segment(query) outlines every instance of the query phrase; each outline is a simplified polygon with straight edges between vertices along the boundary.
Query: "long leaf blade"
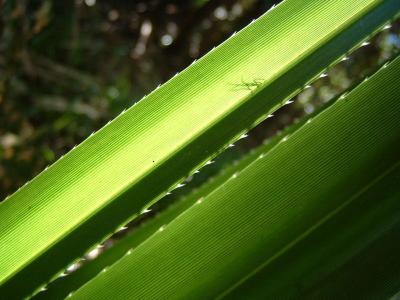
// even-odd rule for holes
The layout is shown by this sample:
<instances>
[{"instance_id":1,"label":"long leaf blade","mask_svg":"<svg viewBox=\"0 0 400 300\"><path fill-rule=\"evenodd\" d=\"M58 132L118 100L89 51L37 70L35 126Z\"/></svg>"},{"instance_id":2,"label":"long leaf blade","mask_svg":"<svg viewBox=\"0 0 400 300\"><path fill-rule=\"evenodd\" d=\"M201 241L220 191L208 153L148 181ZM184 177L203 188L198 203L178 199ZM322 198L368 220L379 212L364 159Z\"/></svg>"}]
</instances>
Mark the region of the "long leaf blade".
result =
<instances>
[{"instance_id":1,"label":"long leaf blade","mask_svg":"<svg viewBox=\"0 0 400 300\"><path fill-rule=\"evenodd\" d=\"M56 299L66 297L71 291L75 291L81 286L96 276L104 269L110 266L129 252L132 251L162 227L174 220L178 216L192 206L201 201L207 196L230 179L235 174L239 173L250 164L261 156L267 155L268 152L287 135L292 133L307 122L308 119L314 116L331 105L337 99L333 99L311 115L306 116L294 124L290 126L246 155L238 161L222 169L221 172L201 186L169 207L159 213L136 229L103 253L94 260L84 265L74 272L66 277L59 278L46 287L45 291L36 295L33 299Z\"/></svg>"},{"instance_id":2,"label":"long leaf blade","mask_svg":"<svg viewBox=\"0 0 400 300\"><path fill-rule=\"evenodd\" d=\"M111 297L115 299L138 298L207 298L225 294L256 274L288 251L347 207L374 183L399 166L398 150L400 146L400 122L397 116L400 109L400 79L397 75L400 68L400 58L397 59L354 90L346 97L333 105L278 145L266 156L253 163L240 174L205 198L203 202L191 208L136 249L77 291L72 297L79 299L95 298L104 299ZM390 201L397 209L387 211L398 217L398 201Z\"/></svg>"}]
</instances>

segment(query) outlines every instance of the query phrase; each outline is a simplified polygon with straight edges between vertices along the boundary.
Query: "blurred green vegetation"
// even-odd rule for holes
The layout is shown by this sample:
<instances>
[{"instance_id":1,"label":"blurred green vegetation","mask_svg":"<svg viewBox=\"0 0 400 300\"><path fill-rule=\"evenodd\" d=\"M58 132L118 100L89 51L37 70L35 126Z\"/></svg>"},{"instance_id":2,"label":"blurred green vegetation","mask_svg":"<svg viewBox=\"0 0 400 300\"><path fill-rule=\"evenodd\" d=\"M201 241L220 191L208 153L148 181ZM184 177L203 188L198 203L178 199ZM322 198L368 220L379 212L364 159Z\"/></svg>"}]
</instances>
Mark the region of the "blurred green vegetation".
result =
<instances>
[{"instance_id":1,"label":"blurred green vegetation","mask_svg":"<svg viewBox=\"0 0 400 300\"><path fill-rule=\"evenodd\" d=\"M134 1L77 0L73 1L39 0L5 0L0 5L0 200L17 189L66 152L160 84L164 82L232 34L262 14L279 1L246 0ZM311 88L299 95L296 103L281 110L275 118L270 119L252 131L250 137L228 152L202 173L198 181L219 170L221 166L257 145L304 113L310 113L317 106L351 85L353 81L365 75L375 66L397 53L400 48L399 21L372 40L372 44L359 50L349 59L328 72L329 76L320 80Z\"/></svg>"}]
</instances>

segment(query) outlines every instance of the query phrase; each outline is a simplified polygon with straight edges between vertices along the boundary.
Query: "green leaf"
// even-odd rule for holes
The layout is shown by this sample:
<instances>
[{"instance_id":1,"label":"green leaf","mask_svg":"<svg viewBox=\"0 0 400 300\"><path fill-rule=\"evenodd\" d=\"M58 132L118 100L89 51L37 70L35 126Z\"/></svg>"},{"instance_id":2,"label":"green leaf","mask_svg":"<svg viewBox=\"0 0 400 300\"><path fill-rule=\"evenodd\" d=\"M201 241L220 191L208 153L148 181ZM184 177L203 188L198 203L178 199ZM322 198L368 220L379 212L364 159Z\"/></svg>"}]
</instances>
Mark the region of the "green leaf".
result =
<instances>
[{"instance_id":1,"label":"green leaf","mask_svg":"<svg viewBox=\"0 0 400 300\"><path fill-rule=\"evenodd\" d=\"M76 290L81 286L99 274L105 268L110 266L129 252L127 251L132 251L158 230L160 227L169 223L186 210L198 201L201 202L209 194L229 180L235 173L239 173L245 168L256 160L261 156L264 156L287 135L291 134L306 123L309 119L314 117L330 106L355 87L363 81L356 82L340 95L335 97L318 108L313 113L306 115L272 137L259 146L253 149L238 160L229 165L225 166L218 174L212 177L202 185L183 197L173 204L155 215L130 232L126 237L116 240L112 246L104 251L92 261L84 264L77 270L65 277L65 276L59 278L48 285L45 292L36 294L34 299L47 299L64 298L72 291ZM388 62L384 62L373 71L371 71L369 75L374 73ZM166 199L163 201L170 201Z\"/></svg>"},{"instance_id":2,"label":"green leaf","mask_svg":"<svg viewBox=\"0 0 400 300\"><path fill-rule=\"evenodd\" d=\"M398 256L400 249L400 244L395 242L400 232L400 191L399 187L400 177L400 161L384 174L358 194L354 195L349 203L332 217L269 264L226 295L227 299L248 299L264 297L274 299L278 298L293 299L386 299L393 295L400 287L400 260Z\"/></svg>"},{"instance_id":3,"label":"green leaf","mask_svg":"<svg viewBox=\"0 0 400 300\"><path fill-rule=\"evenodd\" d=\"M203 201L205 197L230 179L235 173L239 173L250 164L260 157L265 155L285 136L292 133L303 125L309 120L334 103L342 95L339 95L322 106L311 114L305 116L270 139L260 146L251 151L238 161L224 168L215 176L211 178L204 184L166 209L157 214L153 217L146 221L121 240L117 240L115 244L93 260L84 264L77 270L65 277L59 278L46 287L46 291L36 295L33 299L52 299L65 298L71 291L75 291L81 286L99 274L105 268L110 266L129 252L127 251L132 251L158 230L162 226L166 225L198 201ZM357 82L344 93L346 93L351 90L361 82ZM240 297L248 297L249 293ZM347 274L352 274L348 270ZM381 66L374 71L377 71Z\"/></svg>"},{"instance_id":4,"label":"green leaf","mask_svg":"<svg viewBox=\"0 0 400 300\"><path fill-rule=\"evenodd\" d=\"M112 233L162 196L195 170L203 165L231 142L283 104L286 98L295 93L313 78L369 34L398 13L400 4L397 0L311 1L287 0L162 86L77 147L14 194L0 205L0 293L17 297L27 296L62 270L66 265Z\"/></svg>"},{"instance_id":5,"label":"green leaf","mask_svg":"<svg viewBox=\"0 0 400 300\"><path fill-rule=\"evenodd\" d=\"M52 299L65 298L71 291L75 291L81 286L99 274L105 268L110 266L129 252L127 251L132 251L162 227L169 223L186 210L197 202L201 202L204 198L230 179L235 173L239 173L261 155L265 155L271 149L285 136L292 133L297 129L306 123L308 119L314 116L331 105L337 99L333 99L312 114L306 116L267 141L262 145L253 150L238 161L222 169L220 173L210 179L204 184L172 205L145 222L122 239L117 241L112 247L106 250L92 261L88 262L72 273L65 277L61 277L51 283L46 288L45 292L36 294L34 299Z\"/></svg>"},{"instance_id":6,"label":"green leaf","mask_svg":"<svg viewBox=\"0 0 400 300\"><path fill-rule=\"evenodd\" d=\"M125 299L129 298L146 299L206 298L228 296L247 283L285 256L282 265L275 265L276 269L283 268L280 276L289 278L301 270L285 273L292 265L307 265L301 256L290 255L291 249L302 249L301 254L308 254L301 245L306 239L319 240L318 236L325 235L325 239L315 245L323 248L313 249L316 258L310 257L314 264L331 259L325 266L321 266L316 272L334 271L344 266L349 257L359 254L363 256L359 249L374 249L374 244L396 233L400 209L398 182L400 162L398 155L400 130L399 112L400 80L400 57L391 63L277 145L265 156L260 158L197 204L190 208L152 237L73 294L78 299ZM391 278L391 291L399 287L397 278ZM315 285L323 290L332 290L328 279L325 285ZM346 244L346 240L353 243L337 254L335 250ZM255 290L253 294L268 298L269 293L259 294ZM267 272L267 276L273 284L274 274ZM386 242L390 254L396 249ZM327 250L323 246L326 241L331 242ZM388 258L378 256L374 259L384 261ZM319 274L310 274L307 280ZM356 210L361 218L354 216ZM276 285L285 285L280 280ZM399 258L391 256L397 263ZM375 201L377 195L382 201Z\"/></svg>"}]
</instances>

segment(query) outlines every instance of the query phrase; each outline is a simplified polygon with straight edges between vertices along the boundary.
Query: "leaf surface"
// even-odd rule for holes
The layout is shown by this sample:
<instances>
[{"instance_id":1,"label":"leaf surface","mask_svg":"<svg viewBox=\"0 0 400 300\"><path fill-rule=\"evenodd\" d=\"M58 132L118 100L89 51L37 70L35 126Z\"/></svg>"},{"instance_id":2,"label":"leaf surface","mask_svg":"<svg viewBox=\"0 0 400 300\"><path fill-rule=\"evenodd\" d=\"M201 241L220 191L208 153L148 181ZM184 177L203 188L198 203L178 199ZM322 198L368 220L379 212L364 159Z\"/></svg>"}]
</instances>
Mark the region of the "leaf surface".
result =
<instances>
[{"instance_id":1,"label":"leaf surface","mask_svg":"<svg viewBox=\"0 0 400 300\"><path fill-rule=\"evenodd\" d=\"M110 266L129 252L132 251L162 227L169 223L197 202L201 202L207 196L230 179L231 177L240 172L250 164L261 156L263 156L287 135L292 133L297 129L306 123L309 118L314 116L331 105L336 100L331 100L312 114L305 117L288 127L278 134L237 161L227 166L221 170L219 174L211 178L204 184L153 217L146 221L123 238L95 259L85 264L77 270L65 277L61 277L56 280L46 287L46 292L38 293L33 299L60 299L66 297L70 292L74 291L87 282L96 276L104 269Z\"/></svg>"},{"instance_id":2,"label":"leaf surface","mask_svg":"<svg viewBox=\"0 0 400 300\"><path fill-rule=\"evenodd\" d=\"M400 57L391 63L277 145L265 156L260 158L197 204L187 210L168 225L129 254L73 294L78 299L106 299L112 297L116 299L138 298L165 299L188 298L201 299L228 295L284 257L292 257L288 253L307 239L312 239L321 234L327 235L326 228L333 230L344 230L331 225L351 221L355 231L340 235L332 231L332 249L314 249L315 263L323 253L331 253L360 232L364 233L355 242L336 257L322 257L333 261L326 268L336 268L345 264L347 258L355 255L391 230L399 218L398 188L399 184L398 169L400 164L398 153L400 146L400 121L397 116L400 109L400 79L397 75L400 69ZM382 202L373 201L382 184L388 184L387 195L378 193ZM285 259L277 268L290 268L291 262ZM348 218L358 208L360 218ZM294 264L303 264L300 257ZM281 276L292 276L282 271ZM275 275L267 272L268 279Z\"/></svg>"}]
</instances>

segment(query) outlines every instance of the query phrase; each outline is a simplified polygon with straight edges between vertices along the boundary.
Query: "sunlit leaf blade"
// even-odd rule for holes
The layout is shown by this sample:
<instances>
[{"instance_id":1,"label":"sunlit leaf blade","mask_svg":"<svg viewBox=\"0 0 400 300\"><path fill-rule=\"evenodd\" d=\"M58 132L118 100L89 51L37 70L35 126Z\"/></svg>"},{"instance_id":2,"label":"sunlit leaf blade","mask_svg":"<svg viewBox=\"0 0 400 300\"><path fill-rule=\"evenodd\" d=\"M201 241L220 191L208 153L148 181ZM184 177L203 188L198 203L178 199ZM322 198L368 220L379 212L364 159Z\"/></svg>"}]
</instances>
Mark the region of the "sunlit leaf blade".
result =
<instances>
[{"instance_id":1,"label":"sunlit leaf blade","mask_svg":"<svg viewBox=\"0 0 400 300\"><path fill-rule=\"evenodd\" d=\"M343 96L339 95L336 98L331 100L315 111L311 114L305 116L270 139L260 146L254 149L238 161L225 167L215 176L210 179L204 184L171 206L159 213L142 224L127 236L117 242L94 260L87 263L71 274L65 277L61 277L47 286L45 291L37 294L33 299L60 299L65 297L71 292L76 290L81 286L99 274L105 268L109 267L118 260L132 251L153 234L161 227L166 225L191 206L197 202L203 201L206 196L230 179L233 174L241 172L246 167L261 156L268 155L268 151L274 147L284 137L292 133L303 125L310 119L314 117L333 103ZM229 297L237 296L246 298L251 296L251 288L247 282L244 289L242 288L235 290L234 294L229 294ZM261 276L257 275L258 281L252 281L254 286L262 289L266 286L262 280ZM346 93L351 90L361 82L357 82L344 93ZM281 285L285 286L287 281L280 279ZM287 295L291 289L285 288L285 292ZM253 291L259 295L259 291L257 288ZM277 274L276 270L272 270L271 274ZM274 281L278 282L277 276L274 276ZM352 274L348 269L346 274ZM298 251L297 246L296 249L290 252ZM292 258L288 262L293 263ZM244 295L239 294L242 290ZM373 274L373 272L369 272L366 274ZM284 270L289 274L289 270ZM258 286L254 283L261 284Z\"/></svg>"},{"instance_id":2,"label":"sunlit leaf blade","mask_svg":"<svg viewBox=\"0 0 400 300\"><path fill-rule=\"evenodd\" d=\"M261 156L263 156L287 135L292 133L307 122L308 119L314 116L331 105L337 99L334 99L329 102L324 104L320 109L296 122L260 146L253 150L238 161L223 168L220 173L210 179L204 184L195 190L155 216L142 224L125 237L92 261L85 264L77 270L68 276L59 278L46 287L46 291L36 294L34 299L56 299L66 297L71 291L75 291L81 286L99 274L105 268L110 266L129 252L132 251L163 226L169 223L186 210L197 202L202 202L205 197L227 181L235 174L240 172L246 167Z\"/></svg>"},{"instance_id":3,"label":"sunlit leaf blade","mask_svg":"<svg viewBox=\"0 0 400 300\"><path fill-rule=\"evenodd\" d=\"M356 246L373 242L375 233L384 232L385 225L398 218L399 208L397 198L399 185L389 185L397 193L387 197L382 193L382 206L375 211L368 210L377 203L373 201L374 185L389 174L397 174L400 161L398 156L400 129L399 111L400 79L398 75L400 68L400 57L391 63L351 92L273 148L267 155L259 159L196 205L190 208L140 246L71 295L78 299L125 299L129 298L146 299L168 299L183 298L200 299L224 296L275 262L289 251L326 226L327 222L340 222L340 214L348 214L357 207L360 211L361 220L354 220L354 230L361 229L363 233ZM367 191L366 202L361 205L352 204ZM336 263L332 257L324 257ZM371 232L370 228L379 228ZM398 182L398 176L393 179Z\"/></svg>"},{"instance_id":4,"label":"sunlit leaf blade","mask_svg":"<svg viewBox=\"0 0 400 300\"><path fill-rule=\"evenodd\" d=\"M313 77L393 16L398 13L400 4L397 0L311 1L287 0L158 89L87 140L0 205L0 291L3 295L26 296L59 272L69 263L139 213L144 208L161 197L181 180L197 169L224 147L282 104L285 98L297 91Z\"/></svg>"},{"instance_id":5,"label":"sunlit leaf blade","mask_svg":"<svg viewBox=\"0 0 400 300\"><path fill-rule=\"evenodd\" d=\"M198 188L183 197L175 203L144 222L137 228L131 232L125 237L114 242L113 246L88 263L83 264L78 270L67 276L63 276L54 281L47 286L45 291L35 295L34 299L54 299L63 298L99 274L105 268L109 267L118 260L132 251L163 226L166 225L187 209L198 202L202 202L206 196L230 179L234 174L238 174L245 168L261 156L268 155L268 151L270 150L286 136L291 134L306 123L309 119L314 117L357 86L362 81L357 81L345 91L324 104L312 113L304 116L257 147L238 160L222 168L218 174L212 177ZM371 70L370 75L374 73L388 62L384 62L374 70Z\"/></svg>"}]
</instances>

